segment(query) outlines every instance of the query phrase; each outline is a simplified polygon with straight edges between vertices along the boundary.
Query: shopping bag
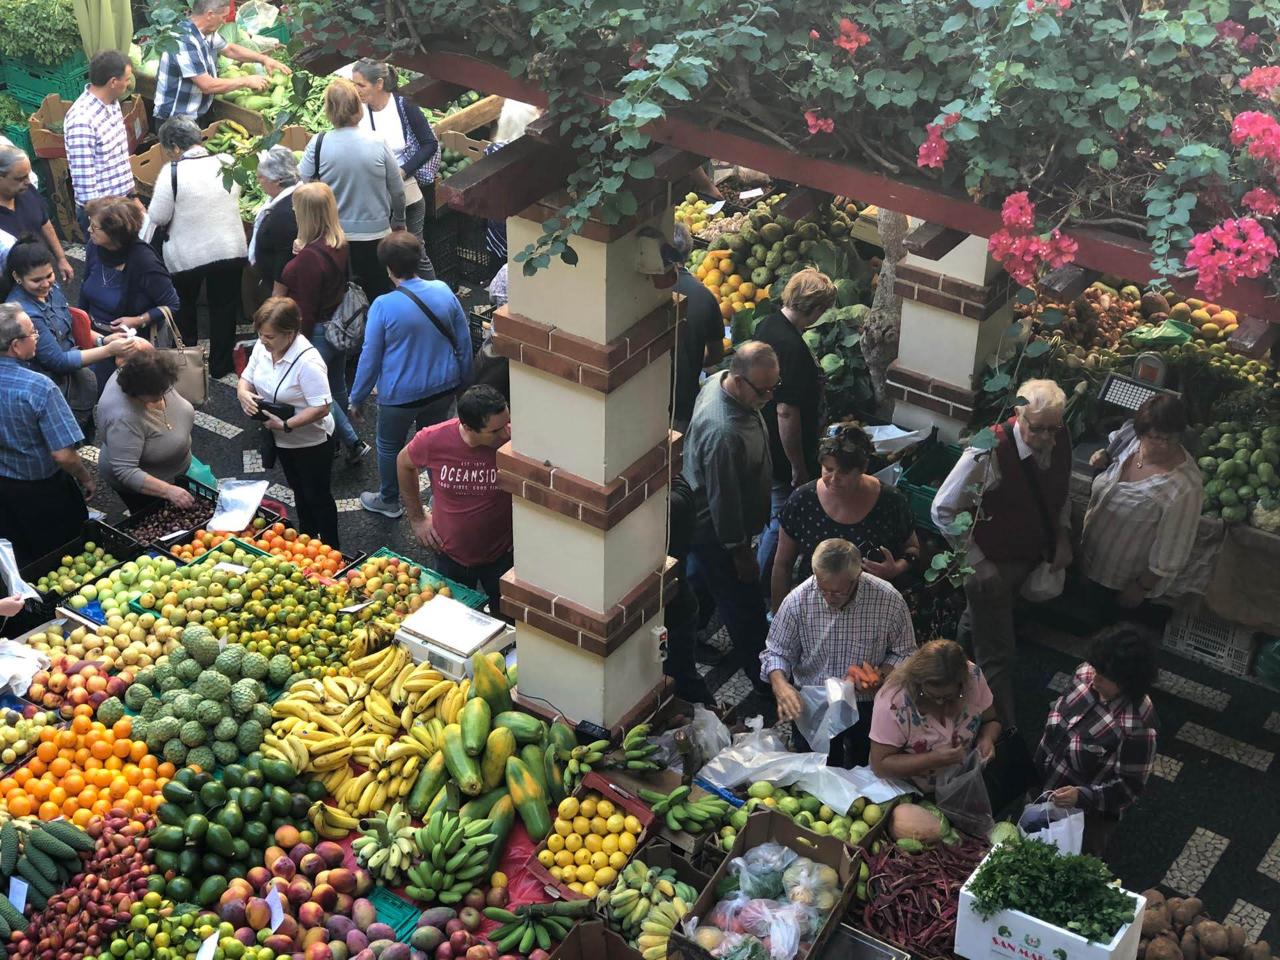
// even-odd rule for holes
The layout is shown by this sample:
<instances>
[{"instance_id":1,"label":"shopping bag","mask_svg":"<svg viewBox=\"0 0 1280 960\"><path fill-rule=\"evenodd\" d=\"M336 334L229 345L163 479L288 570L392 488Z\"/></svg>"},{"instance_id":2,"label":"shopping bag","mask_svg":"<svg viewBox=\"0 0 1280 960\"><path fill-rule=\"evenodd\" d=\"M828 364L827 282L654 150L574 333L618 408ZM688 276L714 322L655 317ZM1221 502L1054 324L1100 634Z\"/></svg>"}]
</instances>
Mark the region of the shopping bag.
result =
<instances>
[{"instance_id":1,"label":"shopping bag","mask_svg":"<svg viewBox=\"0 0 1280 960\"><path fill-rule=\"evenodd\" d=\"M812 752L824 755L828 753L831 742L840 734L857 723L859 715L856 697L856 687L852 682L839 678L828 678L823 685L801 686L799 693L803 708L802 713L794 721L795 728L807 741Z\"/></svg>"},{"instance_id":2,"label":"shopping bag","mask_svg":"<svg viewBox=\"0 0 1280 960\"><path fill-rule=\"evenodd\" d=\"M1056 598L1061 594L1065 586L1065 568L1054 569L1049 562L1042 562L1026 577L1019 592L1023 598L1032 602L1042 602Z\"/></svg>"},{"instance_id":3,"label":"shopping bag","mask_svg":"<svg viewBox=\"0 0 1280 960\"><path fill-rule=\"evenodd\" d=\"M1043 841L1055 845L1060 853L1073 855L1081 853L1084 831L1084 812L1077 808L1062 807L1050 802L1045 802L1046 794L1036 803L1026 805L1018 822L1018 829L1022 836Z\"/></svg>"},{"instance_id":4,"label":"shopping bag","mask_svg":"<svg viewBox=\"0 0 1280 960\"><path fill-rule=\"evenodd\" d=\"M977 749L969 751L964 761L941 771L935 780L935 802L957 829L971 836L984 839L988 837L994 825L989 797L984 779L981 759Z\"/></svg>"},{"instance_id":5,"label":"shopping bag","mask_svg":"<svg viewBox=\"0 0 1280 960\"><path fill-rule=\"evenodd\" d=\"M187 477L212 489L218 489L218 481L211 468L194 456L192 456L190 464L186 473Z\"/></svg>"}]
</instances>

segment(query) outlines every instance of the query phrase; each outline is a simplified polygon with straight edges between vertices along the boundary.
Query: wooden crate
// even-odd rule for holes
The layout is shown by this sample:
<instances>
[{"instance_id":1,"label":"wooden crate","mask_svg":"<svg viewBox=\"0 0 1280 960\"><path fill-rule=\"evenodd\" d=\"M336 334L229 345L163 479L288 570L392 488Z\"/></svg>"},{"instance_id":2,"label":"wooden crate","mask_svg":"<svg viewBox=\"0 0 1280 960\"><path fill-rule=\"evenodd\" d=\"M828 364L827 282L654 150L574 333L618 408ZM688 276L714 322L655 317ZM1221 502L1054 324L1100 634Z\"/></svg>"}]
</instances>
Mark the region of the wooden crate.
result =
<instances>
[{"instance_id":1,"label":"wooden crate","mask_svg":"<svg viewBox=\"0 0 1280 960\"><path fill-rule=\"evenodd\" d=\"M158 143L142 153L131 157L130 161L134 176L136 189L140 196L148 198L152 195L157 178L166 161L162 148ZM202 141L208 141L217 131L220 122L215 121L204 128L201 133Z\"/></svg>"},{"instance_id":2,"label":"wooden crate","mask_svg":"<svg viewBox=\"0 0 1280 960\"><path fill-rule=\"evenodd\" d=\"M68 101L55 93L47 95L41 105L28 119L28 127L35 156L46 159L64 158L66 154L62 128L66 115L75 101ZM149 132L149 111L141 96L135 96L121 102L130 153L134 152Z\"/></svg>"},{"instance_id":3,"label":"wooden crate","mask_svg":"<svg viewBox=\"0 0 1280 960\"><path fill-rule=\"evenodd\" d=\"M449 132L469 133L498 119L505 101L502 97L492 95L483 98L475 103L451 115L433 126L433 131L439 139L442 134Z\"/></svg>"}]
</instances>

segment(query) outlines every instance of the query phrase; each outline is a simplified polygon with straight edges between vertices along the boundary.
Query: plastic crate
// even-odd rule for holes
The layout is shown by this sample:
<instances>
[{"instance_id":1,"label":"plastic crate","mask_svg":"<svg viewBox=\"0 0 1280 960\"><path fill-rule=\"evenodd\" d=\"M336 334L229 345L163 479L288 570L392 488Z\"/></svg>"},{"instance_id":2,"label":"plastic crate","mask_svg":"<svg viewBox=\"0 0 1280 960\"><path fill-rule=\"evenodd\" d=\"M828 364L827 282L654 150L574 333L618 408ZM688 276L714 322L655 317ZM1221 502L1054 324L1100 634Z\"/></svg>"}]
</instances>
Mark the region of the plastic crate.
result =
<instances>
[{"instance_id":1,"label":"plastic crate","mask_svg":"<svg viewBox=\"0 0 1280 960\"><path fill-rule=\"evenodd\" d=\"M484 219L465 215L458 215L459 222L456 246L457 268L461 278L474 284L483 285L488 283L496 273L501 264L488 248L486 241L488 221Z\"/></svg>"},{"instance_id":2,"label":"plastic crate","mask_svg":"<svg viewBox=\"0 0 1280 960\"><path fill-rule=\"evenodd\" d=\"M393 929L399 942L407 943L410 936L416 928L418 919L422 912L419 907L380 885L375 885L367 897L376 909L377 922L385 924Z\"/></svg>"},{"instance_id":3,"label":"plastic crate","mask_svg":"<svg viewBox=\"0 0 1280 960\"><path fill-rule=\"evenodd\" d=\"M209 551L188 563L181 566L178 570L184 570L196 567L210 560L231 562L229 555L221 551L220 547ZM242 540L233 537L223 543L231 543L237 548L254 556L266 557L270 554Z\"/></svg>"},{"instance_id":4,"label":"plastic crate","mask_svg":"<svg viewBox=\"0 0 1280 960\"><path fill-rule=\"evenodd\" d=\"M472 309L468 314L468 326L473 349L473 353L479 351L483 345L486 323L492 323L492 306L482 305Z\"/></svg>"},{"instance_id":5,"label":"plastic crate","mask_svg":"<svg viewBox=\"0 0 1280 960\"><path fill-rule=\"evenodd\" d=\"M0 127L0 131L12 144L25 152L29 158L34 158L34 151L28 126L24 124L5 124Z\"/></svg>"},{"instance_id":6,"label":"plastic crate","mask_svg":"<svg viewBox=\"0 0 1280 960\"><path fill-rule=\"evenodd\" d=\"M458 250L458 216L451 210L438 210L433 217L426 218L423 230L425 251L432 264L437 278L445 282L452 288L456 288L460 280Z\"/></svg>"},{"instance_id":7,"label":"plastic crate","mask_svg":"<svg viewBox=\"0 0 1280 960\"><path fill-rule=\"evenodd\" d=\"M373 559L381 557L393 557L420 567L424 571L419 581L425 579L437 588L442 584L448 585L453 599L475 610L482 610L488 602L488 593L464 586L432 570L420 561L405 557L383 546L365 559Z\"/></svg>"},{"instance_id":8,"label":"plastic crate","mask_svg":"<svg viewBox=\"0 0 1280 960\"><path fill-rule=\"evenodd\" d=\"M1174 613L1166 626L1163 645L1171 651L1211 666L1229 675L1241 677L1248 675L1255 649L1255 633L1248 628L1232 624L1209 613L1196 614Z\"/></svg>"},{"instance_id":9,"label":"plastic crate","mask_svg":"<svg viewBox=\"0 0 1280 960\"><path fill-rule=\"evenodd\" d=\"M931 506L937 494L938 488L962 455L964 447L958 444L931 444L921 451L916 460L904 471L898 487L907 497L912 516L918 526L928 529L935 529L931 516Z\"/></svg>"},{"instance_id":10,"label":"plastic crate","mask_svg":"<svg viewBox=\"0 0 1280 960\"><path fill-rule=\"evenodd\" d=\"M189 491L197 498L207 502L216 508L218 494L217 490L184 474L173 479L172 483ZM146 507L119 523L120 530L127 532L135 528L141 521L168 506L167 502L161 501ZM196 528L175 529L162 540L154 544L160 550L169 552L172 546L189 543ZM282 516L278 513L261 505L254 515L263 519L268 526L281 520Z\"/></svg>"},{"instance_id":11,"label":"plastic crate","mask_svg":"<svg viewBox=\"0 0 1280 960\"><path fill-rule=\"evenodd\" d=\"M64 63L52 67L20 58L9 58L3 62L3 77L9 92L20 104L32 110L38 109L48 94L55 93L65 100L73 101L82 93L87 80L88 61L82 51L78 51Z\"/></svg>"}]
</instances>

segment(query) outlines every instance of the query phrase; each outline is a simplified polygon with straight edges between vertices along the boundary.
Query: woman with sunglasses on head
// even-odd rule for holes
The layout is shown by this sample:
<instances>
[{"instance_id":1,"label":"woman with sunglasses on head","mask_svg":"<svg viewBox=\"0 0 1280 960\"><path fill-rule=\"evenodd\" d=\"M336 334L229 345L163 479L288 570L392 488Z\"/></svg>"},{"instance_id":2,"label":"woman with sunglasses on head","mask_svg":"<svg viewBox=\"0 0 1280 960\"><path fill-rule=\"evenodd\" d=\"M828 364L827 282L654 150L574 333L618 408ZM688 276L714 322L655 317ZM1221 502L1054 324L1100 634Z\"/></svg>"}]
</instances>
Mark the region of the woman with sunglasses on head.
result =
<instances>
[{"instance_id":1,"label":"woman with sunglasses on head","mask_svg":"<svg viewBox=\"0 0 1280 960\"><path fill-rule=\"evenodd\" d=\"M819 543L834 538L847 540L862 547L864 571L884 580L893 581L908 573L919 557L920 547L905 495L865 472L872 450L871 440L857 425L836 425L819 445L820 477L797 488L782 506L777 550L772 567L770 596L775 614L795 583L809 576L808 561ZM796 577L797 559L802 569Z\"/></svg>"},{"instance_id":2,"label":"woman with sunglasses on head","mask_svg":"<svg viewBox=\"0 0 1280 960\"><path fill-rule=\"evenodd\" d=\"M996 719L992 693L978 667L967 658L962 647L953 641L940 639L923 644L907 661L896 668L875 697L870 730L870 766L878 777L908 779L926 794L932 794L939 770L962 763L970 751L976 748L984 763L993 756L1002 725Z\"/></svg>"},{"instance_id":3,"label":"woman with sunglasses on head","mask_svg":"<svg viewBox=\"0 0 1280 960\"><path fill-rule=\"evenodd\" d=\"M1191 562L1204 496L1199 466L1180 441L1187 424L1185 409L1179 397L1159 393L1143 402L1132 419L1111 435L1109 445L1091 456L1090 465L1103 471L1094 479L1083 530L1084 567L1099 606L1112 615L1103 619L1135 619L1161 629L1169 615L1170 607L1146 602L1156 598L1166 598L1189 592L1187 569Z\"/></svg>"}]
</instances>

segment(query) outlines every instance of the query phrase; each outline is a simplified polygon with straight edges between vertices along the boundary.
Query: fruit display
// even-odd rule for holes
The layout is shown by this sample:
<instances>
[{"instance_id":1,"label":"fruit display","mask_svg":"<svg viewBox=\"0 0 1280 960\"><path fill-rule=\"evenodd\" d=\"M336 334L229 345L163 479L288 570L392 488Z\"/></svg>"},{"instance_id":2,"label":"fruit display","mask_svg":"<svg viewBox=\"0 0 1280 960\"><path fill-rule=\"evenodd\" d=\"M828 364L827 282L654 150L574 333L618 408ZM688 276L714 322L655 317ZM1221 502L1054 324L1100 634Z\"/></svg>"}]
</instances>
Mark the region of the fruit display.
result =
<instances>
[{"instance_id":1,"label":"fruit display","mask_svg":"<svg viewBox=\"0 0 1280 960\"><path fill-rule=\"evenodd\" d=\"M1141 924L1142 929L1137 954L1139 960L1175 960L1193 952L1197 955L1211 951L1230 960L1250 960L1270 954L1270 946L1265 940L1252 941L1244 928L1229 919L1221 923L1210 918L1202 900L1196 897L1167 896L1155 889L1149 889L1141 893L1146 902Z\"/></svg>"},{"instance_id":2,"label":"fruit display","mask_svg":"<svg viewBox=\"0 0 1280 960\"><path fill-rule=\"evenodd\" d=\"M91 602L96 600L101 608L104 620L114 616L122 616L128 612L128 603L139 598L151 589L161 578L170 574L177 568L175 561L167 556L157 557L143 555L135 560L127 562L108 573L106 577L83 585L67 598L67 605L74 610L83 610Z\"/></svg>"},{"instance_id":3,"label":"fruit display","mask_svg":"<svg viewBox=\"0 0 1280 960\"><path fill-rule=\"evenodd\" d=\"M76 659L99 661L108 672L125 667L141 668L149 666L177 646L179 631L152 613L137 614L131 611L123 616L112 616L95 632L82 625L67 631L65 623L54 621L26 638L27 645L50 655L63 655Z\"/></svg>"},{"instance_id":4,"label":"fruit display","mask_svg":"<svg viewBox=\"0 0 1280 960\"><path fill-rule=\"evenodd\" d=\"M181 768L161 792L165 802L156 809L157 824L149 835L155 865L167 879L165 895L178 902L192 902L205 907L212 905L227 888L228 877L246 874L254 866L264 867L287 880L293 879L292 864L277 869L279 858L298 852L300 843L310 854L316 837L310 830L302 831L295 824L305 824L305 814L313 800L297 780L296 771L278 761L257 760L223 781L214 780L212 773L189 766ZM331 867L341 865L341 853L334 854L332 843L314 851Z\"/></svg>"},{"instance_id":5,"label":"fruit display","mask_svg":"<svg viewBox=\"0 0 1280 960\"><path fill-rule=\"evenodd\" d=\"M82 867L64 888L47 897L47 904L37 909L31 899L34 888L28 889L28 899L34 909L30 917L12 931L8 957L29 960L69 960L96 956L103 945L110 943L115 933L129 927L133 919L132 905L146 898L153 868L147 861L149 844L145 835L154 823L151 815L131 812L125 805L118 803L96 816L85 826L85 834L94 842L84 854ZM54 823L47 826L68 839L72 836Z\"/></svg>"},{"instance_id":6,"label":"fruit display","mask_svg":"<svg viewBox=\"0 0 1280 960\"><path fill-rule=\"evenodd\" d=\"M719 238L723 235L736 233L745 228L750 226L748 214L744 212L739 212L727 217L722 213L716 215L715 219L709 221L694 235L700 240L711 246L718 246Z\"/></svg>"},{"instance_id":7,"label":"fruit display","mask_svg":"<svg viewBox=\"0 0 1280 960\"><path fill-rule=\"evenodd\" d=\"M246 541L251 539L267 526L266 518L256 517L249 529L236 533L221 531L214 531L198 528L193 531L189 540L168 544L169 552L182 563L190 563L218 547L228 540L233 538Z\"/></svg>"},{"instance_id":8,"label":"fruit display","mask_svg":"<svg viewBox=\"0 0 1280 960\"><path fill-rule=\"evenodd\" d=\"M1088 351L1092 348L1116 349L1126 334L1139 326L1149 317L1159 324L1168 314L1168 304L1160 294L1154 294L1144 298L1137 286L1125 285L1118 291L1099 280L1087 288L1071 303L1065 304L1046 298L1036 298L1025 304L1014 301L1014 315L1054 321L1053 329L1071 343ZM1166 308L1156 313L1158 307Z\"/></svg>"},{"instance_id":9,"label":"fruit display","mask_svg":"<svg viewBox=\"0 0 1280 960\"><path fill-rule=\"evenodd\" d=\"M47 727L54 728L60 725L61 719L55 712L47 710L35 710L28 716L13 710L0 711L0 763L9 765L24 757L32 751L38 741L41 730Z\"/></svg>"},{"instance_id":10,"label":"fruit display","mask_svg":"<svg viewBox=\"0 0 1280 960\"><path fill-rule=\"evenodd\" d=\"M100 661L81 660L67 655L53 655L49 668L36 671L25 694L27 698L38 706L51 710L58 710L63 717L70 718L74 708L84 705L96 709L112 697L119 697L132 681L132 670L127 669L115 676L107 676L105 665Z\"/></svg>"},{"instance_id":11,"label":"fruit display","mask_svg":"<svg viewBox=\"0 0 1280 960\"><path fill-rule=\"evenodd\" d=\"M86 826L94 816L103 816L115 807L137 814L154 811L162 802L161 791L175 772L174 765L148 753L145 741L132 737L133 721L126 717L109 726L82 713L74 717L67 728L42 727L39 731L34 755L0 780L0 794L5 812L11 817L37 816L43 822L65 817L78 826Z\"/></svg>"},{"instance_id":12,"label":"fruit display","mask_svg":"<svg viewBox=\"0 0 1280 960\"><path fill-rule=\"evenodd\" d=\"M198 915L188 904L184 910L152 890L129 906L129 923L112 937L109 944L104 944L96 960L132 960L139 957L165 956L170 960L195 960L205 939L222 931L216 928L212 915ZM266 960L275 956L263 947L250 952L247 948L240 959ZM86 960L95 960L91 953ZM224 947L224 956L230 956Z\"/></svg>"},{"instance_id":13,"label":"fruit display","mask_svg":"<svg viewBox=\"0 0 1280 960\"><path fill-rule=\"evenodd\" d=\"M648 960L662 960L666 957L669 937L690 911L699 894L692 886L679 880L673 868L652 868L635 858L623 868L612 885L600 890L595 899L596 909L608 925L622 936Z\"/></svg>"},{"instance_id":14,"label":"fruit display","mask_svg":"<svg viewBox=\"0 0 1280 960\"><path fill-rule=\"evenodd\" d=\"M423 113L432 125L480 101L484 95L472 90L468 90L438 109L425 107L421 108Z\"/></svg>"},{"instance_id":15,"label":"fruit display","mask_svg":"<svg viewBox=\"0 0 1280 960\"><path fill-rule=\"evenodd\" d=\"M403 827L388 858L394 862L398 851L410 850L398 857L409 881L405 888L406 895L418 901L449 906L460 902L470 890L479 886L490 874L491 849L499 838L489 817L472 819L443 810L436 810L412 833L407 844ZM386 850L386 836L372 845L374 860ZM407 812L399 811L406 827L408 823Z\"/></svg>"},{"instance_id":16,"label":"fruit display","mask_svg":"<svg viewBox=\"0 0 1280 960\"><path fill-rule=\"evenodd\" d=\"M242 536L246 543L273 556L293 563L302 568L324 576L334 577L346 564L339 550L294 529L281 522L277 522L258 531L256 537Z\"/></svg>"},{"instance_id":17,"label":"fruit display","mask_svg":"<svg viewBox=\"0 0 1280 960\"><path fill-rule=\"evenodd\" d=\"M545 951L550 950L554 941L563 940L576 920L591 916L591 900L576 901L554 901L550 903L525 905L509 909L502 907L488 907L483 911L485 916L499 924L488 936L491 943L505 956L515 953L532 957L537 950Z\"/></svg>"},{"instance_id":18,"label":"fruit display","mask_svg":"<svg viewBox=\"0 0 1280 960\"><path fill-rule=\"evenodd\" d=\"M82 584L97 577L119 562L111 553L92 541L87 541L81 553L74 555L64 555L61 559L58 567L42 575L35 581L34 588L41 594L69 595L75 593Z\"/></svg>"},{"instance_id":19,"label":"fruit display","mask_svg":"<svg viewBox=\"0 0 1280 960\"><path fill-rule=\"evenodd\" d=\"M1195 325L1197 338L1210 343L1228 339L1238 329L1238 320L1235 312L1223 308L1216 304L1195 298L1189 298L1184 301L1172 304L1168 311L1170 318Z\"/></svg>"},{"instance_id":20,"label":"fruit display","mask_svg":"<svg viewBox=\"0 0 1280 960\"><path fill-rule=\"evenodd\" d=\"M690 192L684 197L683 201L676 206L674 215L675 221L686 225L694 236L700 236L712 222L727 218L721 209L711 214L707 211L713 204L700 198L696 193Z\"/></svg>"},{"instance_id":21,"label":"fruit display","mask_svg":"<svg viewBox=\"0 0 1280 960\"><path fill-rule=\"evenodd\" d=\"M614 802L590 790L580 797L567 797L558 805L552 830L536 857L553 878L575 893L588 898L594 898L602 888L611 886L638 846L644 829L642 823L635 815L615 806Z\"/></svg>"},{"instance_id":22,"label":"fruit display","mask_svg":"<svg viewBox=\"0 0 1280 960\"><path fill-rule=\"evenodd\" d=\"M94 840L79 827L66 820L59 820L46 823L23 819L10 820L0 827L0 875L6 878L19 877L28 883L28 900L37 909L43 909L51 897L81 870L81 854L94 850ZM13 916L0 913L0 936L6 936L5 925Z\"/></svg>"},{"instance_id":23,"label":"fruit display","mask_svg":"<svg viewBox=\"0 0 1280 960\"><path fill-rule=\"evenodd\" d=\"M437 174L438 180L445 180L461 171L470 165L474 160L471 156L446 147L441 149L441 163Z\"/></svg>"},{"instance_id":24,"label":"fruit display","mask_svg":"<svg viewBox=\"0 0 1280 960\"><path fill-rule=\"evenodd\" d=\"M695 800L688 800L691 790L690 786L681 786L666 794L644 789L639 790L640 798L649 803L655 816L661 817L668 829L677 832L683 831L694 834L719 831L731 809L730 804L719 797L708 794Z\"/></svg>"},{"instance_id":25,"label":"fruit display","mask_svg":"<svg viewBox=\"0 0 1280 960\"><path fill-rule=\"evenodd\" d=\"M408 939L411 950L410 960L429 958L436 960L514 960L514 953L508 952L501 959L495 942L478 933L486 917L479 911L486 906L501 909L508 901L505 887L494 886L487 895L480 895L478 890L467 897L468 904L457 911L453 907L437 906L423 911ZM535 948L528 955L529 960L548 960L548 954Z\"/></svg>"},{"instance_id":26,"label":"fruit display","mask_svg":"<svg viewBox=\"0 0 1280 960\"><path fill-rule=\"evenodd\" d=\"M193 505L185 508L166 503L153 513L147 513L134 522L127 525L127 533L143 543L159 541L163 538L181 531L187 531L202 527L212 518L215 508L214 502L197 497Z\"/></svg>"},{"instance_id":27,"label":"fruit display","mask_svg":"<svg viewBox=\"0 0 1280 960\"><path fill-rule=\"evenodd\" d=\"M769 781L756 781L748 787L746 803L729 817L729 825L721 829L721 845L726 852L731 848L736 835L744 826L749 815L759 807L774 809L815 833L834 836L855 847L884 818L884 809L881 805L867 802L865 798L858 798L846 813L840 814L811 794L796 788L789 789L777 787Z\"/></svg>"},{"instance_id":28,"label":"fruit display","mask_svg":"<svg viewBox=\"0 0 1280 960\"><path fill-rule=\"evenodd\" d=\"M1204 514L1233 523L1243 522L1249 518L1251 510L1258 504L1273 503L1280 495L1280 426L1253 426L1237 421L1223 421L1203 427L1197 438L1200 455L1197 461L1204 481Z\"/></svg>"},{"instance_id":29,"label":"fruit display","mask_svg":"<svg viewBox=\"0 0 1280 960\"><path fill-rule=\"evenodd\" d=\"M158 665L140 671L135 682L124 691L123 702L108 700L97 709L101 720L109 708L122 714L125 707L140 713L145 725L145 738L150 751L177 765L191 764L209 772L257 751L272 717L266 702L266 680L284 675L293 666L282 653L274 665L265 655L235 643L222 647L212 633L202 625L189 625L183 629L180 645Z\"/></svg>"},{"instance_id":30,"label":"fruit display","mask_svg":"<svg viewBox=\"0 0 1280 960\"><path fill-rule=\"evenodd\" d=\"M396 556L371 557L345 573L345 578L352 588L373 600L385 602L384 616L387 610L402 617L416 610L439 594L449 597L450 591L448 585L430 575L425 567Z\"/></svg>"}]
</instances>

